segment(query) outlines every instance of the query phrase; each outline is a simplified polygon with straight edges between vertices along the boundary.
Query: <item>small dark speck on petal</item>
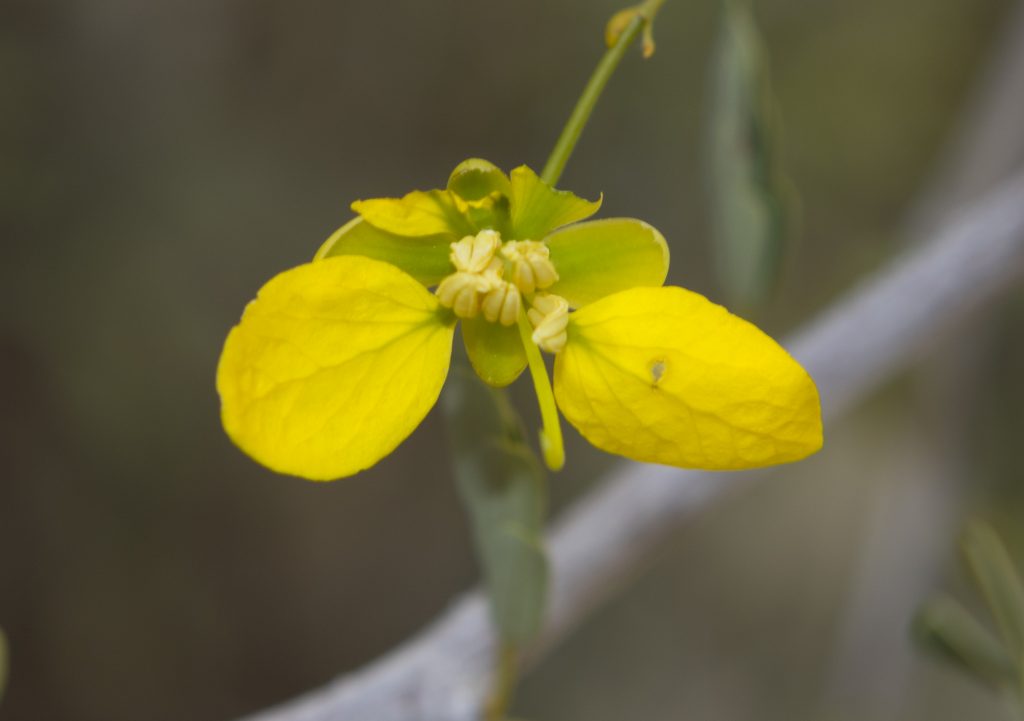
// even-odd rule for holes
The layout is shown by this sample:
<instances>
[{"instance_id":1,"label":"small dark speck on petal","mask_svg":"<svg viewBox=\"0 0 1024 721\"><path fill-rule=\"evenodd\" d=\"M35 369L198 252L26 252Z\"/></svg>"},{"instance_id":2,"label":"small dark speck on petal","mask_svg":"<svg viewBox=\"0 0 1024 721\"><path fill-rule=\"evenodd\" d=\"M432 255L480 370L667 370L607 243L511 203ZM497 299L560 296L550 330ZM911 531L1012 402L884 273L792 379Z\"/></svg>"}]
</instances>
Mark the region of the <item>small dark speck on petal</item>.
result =
<instances>
[{"instance_id":1,"label":"small dark speck on petal","mask_svg":"<svg viewBox=\"0 0 1024 721\"><path fill-rule=\"evenodd\" d=\"M657 385L664 375L666 366L665 361L657 358L650 366L650 372L653 385Z\"/></svg>"}]
</instances>

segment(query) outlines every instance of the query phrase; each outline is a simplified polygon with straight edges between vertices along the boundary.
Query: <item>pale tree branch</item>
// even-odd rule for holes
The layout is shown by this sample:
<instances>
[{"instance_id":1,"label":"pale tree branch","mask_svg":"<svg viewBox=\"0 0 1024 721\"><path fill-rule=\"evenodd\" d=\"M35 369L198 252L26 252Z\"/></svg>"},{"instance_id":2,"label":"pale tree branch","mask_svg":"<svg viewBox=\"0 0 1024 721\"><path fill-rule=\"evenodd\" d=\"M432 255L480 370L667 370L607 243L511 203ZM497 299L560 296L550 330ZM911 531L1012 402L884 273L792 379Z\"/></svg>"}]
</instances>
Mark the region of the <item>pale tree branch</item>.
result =
<instances>
[{"instance_id":1,"label":"pale tree branch","mask_svg":"<svg viewBox=\"0 0 1024 721\"><path fill-rule=\"evenodd\" d=\"M908 700L914 693L914 673L919 656L907 639L907 628L916 609L933 589L952 555L956 531L965 511L964 496L972 486L969 459L972 413L994 345L998 321L990 317L976 319L969 328L935 347L917 371L914 398L906 404L898 455L888 462L894 466L879 483L869 483L870 508L857 544L859 558L840 623L834 660L825 690L823 707L841 708L857 716L878 719L903 718ZM945 209L971 201L1008 176L1024 159L1024 36L1024 3L1019 3L1007 15L977 86L971 92L951 142L941 157L934 174L914 203L904 224L904 236L909 243L923 242L937 226Z\"/></svg>"},{"instance_id":2,"label":"pale tree branch","mask_svg":"<svg viewBox=\"0 0 1024 721\"><path fill-rule=\"evenodd\" d=\"M818 382L828 428L881 383L908 367L941 337L956 331L1024 277L1024 175L1018 175L950 218L929 242L915 247L843 297L785 344ZM565 514L549 534L553 581L549 623L528 659L534 663L600 604L637 575L669 535L710 502L744 484L770 477L771 472L705 473L621 462L604 483ZM480 591L467 594L428 628L378 661L281 706L251 716L247 721L470 721L477 718L486 688L495 641Z\"/></svg>"},{"instance_id":3,"label":"pale tree branch","mask_svg":"<svg viewBox=\"0 0 1024 721\"><path fill-rule=\"evenodd\" d=\"M1008 12L982 77L967 99L966 110L962 113L948 149L941 156L930 181L924 184L904 224L907 236L914 242L923 239L933 230L949 208L975 199L1012 173L1024 160L1024 64L1024 3L1018 2Z\"/></svg>"}]
</instances>

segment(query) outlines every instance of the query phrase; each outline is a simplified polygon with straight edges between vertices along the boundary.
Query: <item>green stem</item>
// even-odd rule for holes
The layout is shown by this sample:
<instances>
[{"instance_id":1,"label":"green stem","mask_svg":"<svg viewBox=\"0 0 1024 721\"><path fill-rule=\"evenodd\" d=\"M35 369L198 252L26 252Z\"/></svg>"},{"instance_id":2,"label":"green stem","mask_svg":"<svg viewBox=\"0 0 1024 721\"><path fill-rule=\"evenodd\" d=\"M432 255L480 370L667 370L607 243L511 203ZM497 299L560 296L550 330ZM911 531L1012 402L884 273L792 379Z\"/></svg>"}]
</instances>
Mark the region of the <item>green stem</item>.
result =
<instances>
[{"instance_id":1,"label":"green stem","mask_svg":"<svg viewBox=\"0 0 1024 721\"><path fill-rule=\"evenodd\" d=\"M541 177L545 182L552 186L557 183L605 87L630 45L652 21L665 0L646 0L635 8L635 13L615 42L606 52L595 69L575 106L544 167Z\"/></svg>"},{"instance_id":2,"label":"green stem","mask_svg":"<svg viewBox=\"0 0 1024 721\"><path fill-rule=\"evenodd\" d=\"M484 715L485 721L503 721L511 703L518 678L518 652L515 646L508 642L502 642L497 654L492 690L487 700Z\"/></svg>"},{"instance_id":3,"label":"green stem","mask_svg":"<svg viewBox=\"0 0 1024 721\"><path fill-rule=\"evenodd\" d=\"M541 449L547 466L554 471L560 470L564 464L564 448L558 412L546 366L539 349L532 339L532 330L524 308L520 313L518 320L520 336L524 347L540 410L542 423L540 438Z\"/></svg>"}]
</instances>

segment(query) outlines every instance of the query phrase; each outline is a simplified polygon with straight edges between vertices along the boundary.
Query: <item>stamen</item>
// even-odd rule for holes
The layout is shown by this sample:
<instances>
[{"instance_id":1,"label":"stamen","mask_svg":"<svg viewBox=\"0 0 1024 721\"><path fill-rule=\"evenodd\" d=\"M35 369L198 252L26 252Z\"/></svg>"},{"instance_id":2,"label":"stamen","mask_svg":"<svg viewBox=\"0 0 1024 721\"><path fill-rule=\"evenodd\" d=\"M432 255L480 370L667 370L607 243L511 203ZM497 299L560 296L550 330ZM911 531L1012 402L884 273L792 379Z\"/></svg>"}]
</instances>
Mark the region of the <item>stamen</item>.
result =
<instances>
[{"instance_id":1,"label":"stamen","mask_svg":"<svg viewBox=\"0 0 1024 721\"><path fill-rule=\"evenodd\" d=\"M514 325L523 305L523 295L552 286L559 277L549 258L549 251L545 243L533 241L511 241L503 245L500 234L493 230L484 230L474 236L466 236L450 245L450 260L456 271L442 280L435 292L441 304L452 309L459 318L474 318L482 311L486 320L508 326ZM564 346L568 307L561 311L558 302L545 300L548 294L541 294L532 305L541 312L530 310L536 337L544 339L540 347L555 353ZM511 270L512 282L503 279L507 266Z\"/></svg>"},{"instance_id":2,"label":"stamen","mask_svg":"<svg viewBox=\"0 0 1024 721\"><path fill-rule=\"evenodd\" d=\"M547 370L538 347L532 341L530 334L530 323L521 311L517 321L521 339L524 347L540 410L542 421L542 427L540 433L540 444L546 465L552 470L560 470L564 464L564 449L557 407Z\"/></svg>"},{"instance_id":3,"label":"stamen","mask_svg":"<svg viewBox=\"0 0 1024 721\"><path fill-rule=\"evenodd\" d=\"M534 329L531 337L534 343L547 352L558 353L565 347L567 340L567 326L569 318L569 306L567 301L560 296L544 293L538 293L531 301L532 306L528 312L528 318Z\"/></svg>"},{"instance_id":4,"label":"stamen","mask_svg":"<svg viewBox=\"0 0 1024 721\"><path fill-rule=\"evenodd\" d=\"M532 268L529 263L520 260L513 263L513 282L527 294L533 293L536 287L536 282Z\"/></svg>"},{"instance_id":5,"label":"stamen","mask_svg":"<svg viewBox=\"0 0 1024 721\"><path fill-rule=\"evenodd\" d=\"M491 288L491 280L483 275L460 271L444 278L435 292L441 304L452 309L456 316L463 318L472 318L479 314L480 306L480 295L488 292Z\"/></svg>"},{"instance_id":6,"label":"stamen","mask_svg":"<svg viewBox=\"0 0 1024 721\"><path fill-rule=\"evenodd\" d=\"M500 234L492 230L483 230L475 236L467 236L451 244L450 259L457 271L442 280L435 292L441 305L452 309L456 316L463 318L473 318L479 314L483 297L504 284L501 278L505 262L496 254L501 245ZM500 318L504 297L499 298L498 316Z\"/></svg>"},{"instance_id":7,"label":"stamen","mask_svg":"<svg viewBox=\"0 0 1024 721\"><path fill-rule=\"evenodd\" d=\"M451 244L450 259L457 271L472 273L482 273L491 265L496 253L501 246L501 238L499 233L493 230L483 230L475 236L466 236L460 240Z\"/></svg>"},{"instance_id":8,"label":"stamen","mask_svg":"<svg viewBox=\"0 0 1024 721\"><path fill-rule=\"evenodd\" d=\"M512 280L524 294L532 294L535 290L548 288L558 280L558 275L553 264L550 260L548 247L543 242L527 241L509 241L501 247L501 255L507 259L512 265Z\"/></svg>"},{"instance_id":9,"label":"stamen","mask_svg":"<svg viewBox=\"0 0 1024 721\"><path fill-rule=\"evenodd\" d=\"M521 295L519 289L511 283L504 281L498 280L484 298L482 304L482 310L485 317L489 322L499 322L505 326L510 326L516 323L521 305Z\"/></svg>"}]
</instances>

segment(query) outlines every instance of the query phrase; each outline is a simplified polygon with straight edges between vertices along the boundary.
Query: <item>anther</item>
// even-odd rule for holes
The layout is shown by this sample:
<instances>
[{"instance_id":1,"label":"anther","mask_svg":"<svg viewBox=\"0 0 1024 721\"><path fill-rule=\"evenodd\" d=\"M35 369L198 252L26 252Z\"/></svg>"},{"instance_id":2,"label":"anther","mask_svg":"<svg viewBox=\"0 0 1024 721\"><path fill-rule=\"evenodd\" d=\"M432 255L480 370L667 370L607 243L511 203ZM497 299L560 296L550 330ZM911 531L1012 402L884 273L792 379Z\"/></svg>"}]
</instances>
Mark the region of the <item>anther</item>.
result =
<instances>
[{"instance_id":1,"label":"anther","mask_svg":"<svg viewBox=\"0 0 1024 721\"><path fill-rule=\"evenodd\" d=\"M472 273L481 273L492 266L497 251L501 246L501 239L500 234L493 230L483 230L475 236L467 236L458 241L451 244L450 259L457 271Z\"/></svg>"},{"instance_id":2,"label":"anther","mask_svg":"<svg viewBox=\"0 0 1024 721\"><path fill-rule=\"evenodd\" d=\"M435 292L441 305L452 309L456 316L463 318L474 318L480 313L482 300L491 292L502 285L501 274L504 269L504 261L496 254L501 245L500 234L492 230L483 230L475 236L467 236L450 245L451 250L449 258L457 271L442 280ZM499 298L498 316L501 316L502 304Z\"/></svg>"},{"instance_id":3,"label":"anther","mask_svg":"<svg viewBox=\"0 0 1024 721\"><path fill-rule=\"evenodd\" d=\"M490 290L492 286L491 281L482 275L460 271L444 278L437 288L436 293L439 301L443 306L451 308L457 317L464 318L474 318L480 311L480 296Z\"/></svg>"},{"instance_id":4,"label":"anther","mask_svg":"<svg viewBox=\"0 0 1024 721\"><path fill-rule=\"evenodd\" d=\"M532 306L527 314L529 320L534 329L532 340L543 350L553 353L558 353L565 347L567 340L567 326L569 318L569 306L567 301L561 297L553 294L539 293L532 299Z\"/></svg>"},{"instance_id":5,"label":"anther","mask_svg":"<svg viewBox=\"0 0 1024 721\"><path fill-rule=\"evenodd\" d=\"M521 304L521 295L519 289L511 283L498 280L486 294L482 303L482 310L485 317L489 322L499 322L505 326L511 326L515 324L518 316Z\"/></svg>"},{"instance_id":6,"label":"anther","mask_svg":"<svg viewBox=\"0 0 1024 721\"><path fill-rule=\"evenodd\" d=\"M538 289L542 290L551 286L558 280L558 275L549 257L549 249L543 242L528 241L510 241L501 246L501 254L512 264L512 280L523 294L530 294Z\"/></svg>"}]
</instances>

